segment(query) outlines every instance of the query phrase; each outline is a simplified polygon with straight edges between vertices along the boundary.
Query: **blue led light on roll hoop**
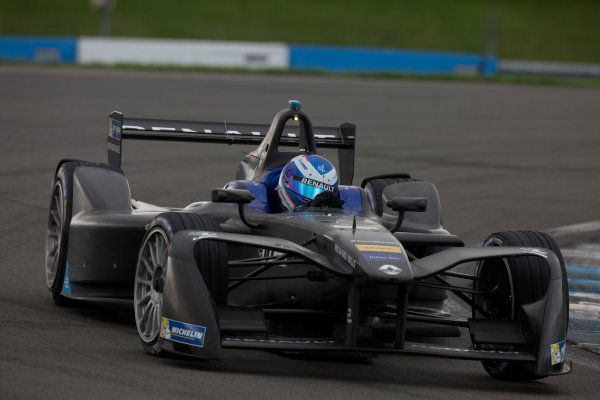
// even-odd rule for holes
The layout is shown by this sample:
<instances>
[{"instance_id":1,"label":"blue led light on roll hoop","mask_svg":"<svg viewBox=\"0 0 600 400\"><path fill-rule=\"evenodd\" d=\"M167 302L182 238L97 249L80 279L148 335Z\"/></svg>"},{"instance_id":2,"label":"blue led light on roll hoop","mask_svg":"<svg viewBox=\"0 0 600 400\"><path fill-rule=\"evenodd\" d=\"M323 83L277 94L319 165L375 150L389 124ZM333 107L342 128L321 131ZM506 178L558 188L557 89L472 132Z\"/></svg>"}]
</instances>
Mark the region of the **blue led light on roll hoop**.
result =
<instances>
[{"instance_id":1,"label":"blue led light on roll hoop","mask_svg":"<svg viewBox=\"0 0 600 400\"><path fill-rule=\"evenodd\" d=\"M301 102L296 100L289 100L289 106L291 110L297 111L301 109Z\"/></svg>"}]
</instances>

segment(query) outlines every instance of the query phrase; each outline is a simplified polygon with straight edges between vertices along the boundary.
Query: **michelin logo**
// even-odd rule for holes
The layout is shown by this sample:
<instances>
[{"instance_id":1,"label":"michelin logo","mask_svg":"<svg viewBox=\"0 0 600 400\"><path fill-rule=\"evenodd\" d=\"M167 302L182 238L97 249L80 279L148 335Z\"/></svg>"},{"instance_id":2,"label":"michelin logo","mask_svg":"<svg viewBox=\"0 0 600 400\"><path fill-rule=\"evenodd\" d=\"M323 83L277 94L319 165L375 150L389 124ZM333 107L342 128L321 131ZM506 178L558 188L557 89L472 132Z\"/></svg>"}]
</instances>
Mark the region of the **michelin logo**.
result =
<instances>
[{"instance_id":1,"label":"michelin logo","mask_svg":"<svg viewBox=\"0 0 600 400\"><path fill-rule=\"evenodd\" d=\"M187 235L192 236L193 236L192 241L195 241L211 237L217 237L217 234L214 232L204 231L200 231L202 232L191 232Z\"/></svg>"},{"instance_id":2,"label":"michelin logo","mask_svg":"<svg viewBox=\"0 0 600 400\"><path fill-rule=\"evenodd\" d=\"M199 347L203 347L206 329L205 327L185 323L169 319L163 317L162 319L160 336L165 339L177 342L191 345Z\"/></svg>"},{"instance_id":3,"label":"michelin logo","mask_svg":"<svg viewBox=\"0 0 600 400\"><path fill-rule=\"evenodd\" d=\"M537 255L546 258L548 257L548 253L546 250L537 248L522 248L520 249L526 253Z\"/></svg>"}]
</instances>

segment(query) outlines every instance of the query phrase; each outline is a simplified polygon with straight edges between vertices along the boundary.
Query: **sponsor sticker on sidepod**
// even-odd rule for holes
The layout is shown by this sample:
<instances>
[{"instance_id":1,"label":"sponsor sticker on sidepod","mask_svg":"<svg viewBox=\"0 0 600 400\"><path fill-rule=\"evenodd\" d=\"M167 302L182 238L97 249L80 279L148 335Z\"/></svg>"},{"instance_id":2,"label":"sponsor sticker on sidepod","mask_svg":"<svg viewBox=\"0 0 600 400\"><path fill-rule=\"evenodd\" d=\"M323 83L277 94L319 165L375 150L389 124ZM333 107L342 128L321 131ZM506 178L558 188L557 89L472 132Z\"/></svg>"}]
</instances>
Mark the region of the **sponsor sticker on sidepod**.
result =
<instances>
[{"instance_id":1,"label":"sponsor sticker on sidepod","mask_svg":"<svg viewBox=\"0 0 600 400\"><path fill-rule=\"evenodd\" d=\"M399 246L391 245L366 244L355 244L357 249L362 252L370 252L397 253L401 254L403 252Z\"/></svg>"},{"instance_id":2,"label":"sponsor sticker on sidepod","mask_svg":"<svg viewBox=\"0 0 600 400\"><path fill-rule=\"evenodd\" d=\"M385 262L394 262L403 263L404 259L400 254L396 253L366 253L362 255L369 261L373 261L374 262L378 261Z\"/></svg>"},{"instance_id":3,"label":"sponsor sticker on sidepod","mask_svg":"<svg viewBox=\"0 0 600 400\"><path fill-rule=\"evenodd\" d=\"M173 341L199 347L203 347L206 328L169 319L163 317L162 319L160 335L162 338Z\"/></svg>"},{"instance_id":4,"label":"sponsor sticker on sidepod","mask_svg":"<svg viewBox=\"0 0 600 400\"><path fill-rule=\"evenodd\" d=\"M561 363L565 360L566 340L561 341L561 342L550 345L551 349L551 361L552 365L555 365Z\"/></svg>"}]
</instances>

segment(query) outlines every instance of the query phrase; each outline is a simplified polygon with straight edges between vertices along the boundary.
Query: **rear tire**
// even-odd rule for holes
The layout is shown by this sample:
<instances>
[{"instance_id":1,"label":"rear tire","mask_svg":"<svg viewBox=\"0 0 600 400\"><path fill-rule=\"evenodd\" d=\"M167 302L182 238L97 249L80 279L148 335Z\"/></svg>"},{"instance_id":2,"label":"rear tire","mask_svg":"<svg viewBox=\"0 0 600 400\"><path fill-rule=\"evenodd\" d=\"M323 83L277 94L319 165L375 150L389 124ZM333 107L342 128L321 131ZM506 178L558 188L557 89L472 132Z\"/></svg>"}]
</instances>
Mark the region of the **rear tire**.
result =
<instances>
[{"instance_id":1,"label":"rear tire","mask_svg":"<svg viewBox=\"0 0 600 400\"><path fill-rule=\"evenodd\" d=\"M368 181L364 188L367 194L368 199L374 212L379 216L383 215L384 208L383 199L382 195L385 188L390 185L403 182L408 182L416 180L412 178L376 178Z\"/></svg>"},{"instance_id":2,"label":"rear tire","mask_svg":"<svg viewBox=\"0 0 600 400\"><path fill-rule=\"evenodd\" d=\"M522 305L531 303L539 300L545 295L550 279L550 270L546 263L538 257L532 256L525 256L502 259L494 259L478 262L475 275L496 282L500 282L487 298L474 298L476 303L492 315L492 319L505 320L514 320L519 318L519 311ZM515 246L545 248L554 252L560 261L563 278L563 286L567 288L567 278L564 260L557 244L551 236L543 232L528 231L502 232L491 234L482 246ZM490 376L498 379L516 381L535 380L545 378L534 374L530 365L517 362L481 361L485 370ZM475 290L490 290L487 284L476 281L474 285ZM484 318L474 308L473 316L477 318ZM503 268L498 263L504 264ZM474 343L476 347L481 345Z\"/></svg>"},{"instance_id":3,"label":"rear tire","mask_svg":"<svg viewBox=\"0 0 600 400\"><path fill-rule=\"evenodd\" d=\"M220 226L214 219L207 215L181 212L166 212L158 215L151 223L144 238L140 249L136 271L134 293L134 305L136 325L142 346L146 352L152 355L163 355L162 349L158 343L162 305L162 289L164 282L168 277L168 249L174 233L184 230L221 231ZM227 249L224 243L207 240L199 240L194 247L194 256L198 267L213 301L217 305L225 305L227 300L228 271L227 266Z\"/></svg>"},{"instance_id":4,"label":"rear tire","mask_svg":"<svg viewBox=\"0 0 600 400\"><path fill-rule=\"evenodd\" d=\"M419 181L416 179L412 178L408 177L398 177L378 178L369 180L364 187L370 204L373 210L378 216L382 217L387 206L383 205L383 192L387 186L399 183ZM409 290L409 298L412 304L418 307L430 308L432 311L443 312L443 303L447 296L447 291L423 286L413 285ZM395 224L395 218L394 221L389 228ZM392 212L388 207L388 212Z\"/></svg>"},{"instance_id":5,"label":"rear tire","mask_svg":"<svg viewBox=\"0 0 600 400\"><path fill-rule=\"evenodd\" d=\"M87 166L112 170L122 174L122 170L104 164L73 160L60 163L54 178L50 202L46 243L45 269L47 286L55 303L61 306L69 305L70 300L61 294L65 290L69 290L69 282L65 278L67 263L69 231L72 216L73 194L73 177L75 169L79 166Z\"/></svg>"},{"instance_id":6,"label":"rear tire","mask_svg":"<svg viewBox=\"0 0 600 400\"><path fill-rule=\"evenodd\" d=\"M66 262L68 245L67 243L70 220L70 215L71 203L65 197L64 180L57 176L53 184L51 201L49 211L48 226L46 242L46 281L48 289L55 303L62 306L67 304L67 299L61 295L63 285L68 285L65 281Z\"/></svg>"}]
</instances>

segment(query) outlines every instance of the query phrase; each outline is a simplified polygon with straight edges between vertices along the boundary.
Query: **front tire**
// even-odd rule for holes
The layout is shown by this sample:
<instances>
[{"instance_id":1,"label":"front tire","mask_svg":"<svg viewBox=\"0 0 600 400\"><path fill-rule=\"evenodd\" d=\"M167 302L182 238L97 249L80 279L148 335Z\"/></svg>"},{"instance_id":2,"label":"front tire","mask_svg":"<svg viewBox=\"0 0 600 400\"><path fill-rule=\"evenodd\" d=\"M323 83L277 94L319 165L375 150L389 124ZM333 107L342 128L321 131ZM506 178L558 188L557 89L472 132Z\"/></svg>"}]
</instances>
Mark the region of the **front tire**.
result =
<instances>
[{"instance_id":1,"label":"front tire","mask_svg":"<svg viewBox=\"0 0 600 400\"><path fill-rule=\"evenodd\" d=\"M219 224L208 215L180 212L170 212L160 214L152 221L145 236L139 253L135 276L134 297L134 306L136 325L142 346L147 353L156 356L165 354L158 342L160 330L163 294L162 290L168 277L168 251L173 235L182 230L221 231ZM218 305L224 305L227 300L227 288L228 280L226 244L213 241L200 240L194 247L194 256L199 269L214 302Z\"/></svg>"},{"instance_id":2,"label":"front tire","mask_svg":"<svg viewBox=\"0 0 600 400\"><path fill-rule=\"evenodd\" d=\"M544 261L537 257L529 256L486 260L478 263L475 274L482 281L475 281L474 289L487 291L489 295L485 298L475 296L474 301L487 312L491 314L491 318L501 320L515 320L519 318L519 311L522 305L531 303L540 300L546 293L550 278L550 270ZM565 265L559 247L551 236L543 232L528 231L502 232L491 234L482 246L512 246L545 248L555 253L561 264L564 289L568 285ZM531 365L517 362L481 361L485 370L490 376L498 379L516 381L536 380L547 377L535 375ZM472 314L476 318L484 318L474 309ZM497 283L492 289L485 280ZM474 346L486 346L475 343Z\"/></svg>"}]
</instances>

